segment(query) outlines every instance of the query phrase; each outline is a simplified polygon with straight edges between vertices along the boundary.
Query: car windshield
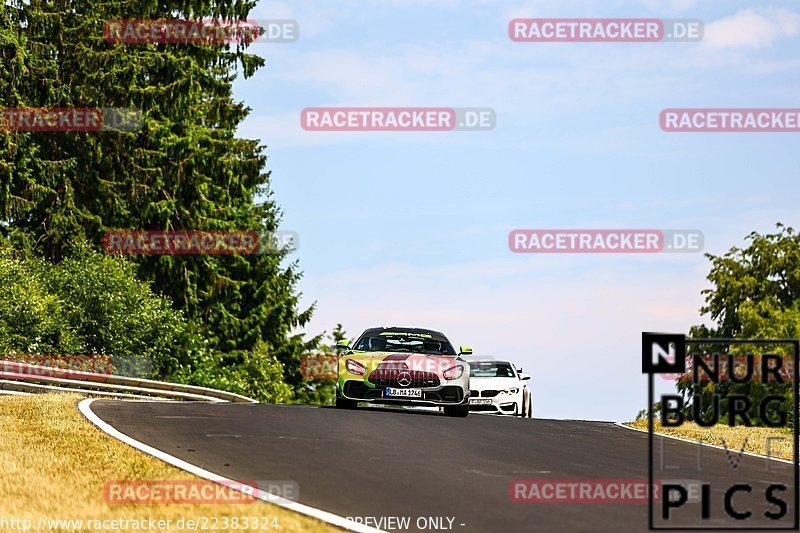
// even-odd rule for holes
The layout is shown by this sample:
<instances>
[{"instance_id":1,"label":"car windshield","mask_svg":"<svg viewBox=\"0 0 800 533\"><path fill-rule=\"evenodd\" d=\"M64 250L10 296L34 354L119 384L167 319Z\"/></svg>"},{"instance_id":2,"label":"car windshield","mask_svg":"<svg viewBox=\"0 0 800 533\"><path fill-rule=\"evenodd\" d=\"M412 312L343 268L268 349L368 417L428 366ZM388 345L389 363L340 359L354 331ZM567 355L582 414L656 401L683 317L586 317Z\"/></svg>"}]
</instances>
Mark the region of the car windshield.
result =
<instances>
[{"instance_id":1,"label":"car windshield","mask_svg":"<svg viewBox=\"0 0 800 533\"><path fill-rule=\"evenodd\" d=\"M436 338L428 334L419 334L382 332L373 334L364 334L357 342L354 349L361 351L398 352L431 354L455 356L456 354L451 344L444 338Z\"/></svg>"},{"instance_id":2,"label":"car windshield","mask_svg":"<svg viewBox=\"0 0 800 533\"><path fill-rule=\"evenodd\" d=\"M503 362L470 362L470 377L515 377L515 373L510 364Z\"/></svg>"}]
</instances>

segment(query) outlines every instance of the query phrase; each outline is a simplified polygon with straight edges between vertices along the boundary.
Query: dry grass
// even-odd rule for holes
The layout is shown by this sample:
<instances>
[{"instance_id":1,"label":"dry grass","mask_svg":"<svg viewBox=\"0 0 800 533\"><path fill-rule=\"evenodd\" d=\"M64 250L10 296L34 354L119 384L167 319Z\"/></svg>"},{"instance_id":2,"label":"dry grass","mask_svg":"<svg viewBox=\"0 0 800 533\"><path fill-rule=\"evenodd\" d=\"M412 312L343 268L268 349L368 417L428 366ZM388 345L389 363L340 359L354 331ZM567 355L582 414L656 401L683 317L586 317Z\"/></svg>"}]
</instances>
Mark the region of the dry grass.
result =
<instances>
[{"instance_id":1,"label":"dry grass","mask_svg":"<svg viewBox=\"0 0 800 533\"><path fill-rule=\"evenodd\" d=\"M154 505L110 505L105 502L103 489L108 480L197 480L200 479L143 453L104 434L83 418L77 409L76 402L82 396L68 393L28 396L0 396L0 462L3 472L0 478L0 518L31 519L35 527L41 516L53 519L124 519L139 520L147 518L168 519L207 517L278 517L279 531L300 532L333 531L337 529L323 523L263 502L194 505L188 504ZM84 531L88 529L67 528L52 531ZM245 529L251 531L278 531L270 529ZM175 528L159 531L183 531Z\"/></svg>"},{"instance_id":2,"label":"dry grass","mask_svg":"<svg viewBox=\"0 0 800 533\"><path fill-rule=\"evenodd\" d=\"M708 428L700 426L692 422L687 422L678 427L662 427L659 420L654 420L654 431L660 434L678 437L694 441L701 439L703 443L721 446L726 445L728 449L737 452L742 449L746 438L747 442L744 451L766 456L767 448L768 437L781 438L785 440L771 440L769 453L770 457L793 460L792 430L787 428L775 428L738 426L732 427L720 424ZM647 431L647 419L631 422L626 425Z\"/></svg>"}]
</instances>

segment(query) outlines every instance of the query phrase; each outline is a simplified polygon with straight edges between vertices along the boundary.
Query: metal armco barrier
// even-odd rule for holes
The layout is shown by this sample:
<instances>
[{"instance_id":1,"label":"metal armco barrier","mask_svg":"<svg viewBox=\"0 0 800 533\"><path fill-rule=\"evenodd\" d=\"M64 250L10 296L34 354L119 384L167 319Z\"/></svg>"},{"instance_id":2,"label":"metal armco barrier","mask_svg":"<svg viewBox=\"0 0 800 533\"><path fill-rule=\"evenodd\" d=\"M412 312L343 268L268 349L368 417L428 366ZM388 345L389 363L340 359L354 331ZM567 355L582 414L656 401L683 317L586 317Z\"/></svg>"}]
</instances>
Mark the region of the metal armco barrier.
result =
<instances>
[{"instance_id":1,"label":"metal armco barrier","mask_svg":"<svg viewBox=\"0 0 800 533\"><path fill-rule=\"evenodd\" d=\"M13 394L26 394L59 391L71 391L101 397L158 400L252 403L258 402L245 396L209 388L107 374L96 373L29 364L20 362L0 360L0 393Z\"/></svg>"}]
</instances>

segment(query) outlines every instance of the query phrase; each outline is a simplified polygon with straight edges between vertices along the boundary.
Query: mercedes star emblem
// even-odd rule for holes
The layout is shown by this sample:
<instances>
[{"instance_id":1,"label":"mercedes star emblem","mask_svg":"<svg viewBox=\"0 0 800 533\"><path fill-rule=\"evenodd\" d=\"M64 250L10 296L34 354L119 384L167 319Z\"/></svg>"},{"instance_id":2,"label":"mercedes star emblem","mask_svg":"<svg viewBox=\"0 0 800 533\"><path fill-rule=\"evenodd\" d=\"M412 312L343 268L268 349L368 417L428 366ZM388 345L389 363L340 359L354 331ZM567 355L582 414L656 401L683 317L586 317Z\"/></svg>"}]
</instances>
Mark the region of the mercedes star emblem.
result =
<instances>
[{"instance_id":1,"label":"mercedes star emblem","mask_svg":"<svg viewBox=\"0 0 800 533\"><path fill-rule=\"evenodd\" d=\"M410 373L406 371L403 371L398 374L397 379L398 384L402 387L408 387L411 383L412 379Z\"/></svg>"}]
</instances>

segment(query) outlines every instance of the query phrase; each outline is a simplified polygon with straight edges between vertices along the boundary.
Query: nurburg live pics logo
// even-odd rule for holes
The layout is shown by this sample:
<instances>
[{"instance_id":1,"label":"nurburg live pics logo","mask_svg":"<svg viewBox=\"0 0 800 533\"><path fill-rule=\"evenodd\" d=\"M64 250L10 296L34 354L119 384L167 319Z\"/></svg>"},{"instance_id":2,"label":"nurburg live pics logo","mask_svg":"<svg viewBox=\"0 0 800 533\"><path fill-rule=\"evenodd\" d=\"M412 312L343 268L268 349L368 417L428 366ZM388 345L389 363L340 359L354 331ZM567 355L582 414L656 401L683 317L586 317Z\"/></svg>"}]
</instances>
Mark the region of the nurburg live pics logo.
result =
<instances>
[{"instance_id":1,"label":"nurburg live pics logo","mask_svg":"<svg viewBox=\"0 0 800 533\"><path fill-rule=\"evenodd\" d=\"M797 490L800 485L800 471L798 460L798 357L800 353L800 342L796 339L724 339L688 338L681 334L642 332L642 372L648 375L648 523L649 530L800 530L800 510ZM793 461L789 465L783 464L785 476L782 480L764 480L763 471L754 474L755 459L750 460L750 483L746 483L745 474L736 468L739 462L731 463L732 471L720 477L719 471L707 474L718 479L700 483L701 495L696 502L690 500L686 486L661 481L660 509L654 514L654 411L659 409L662 427L678 427L688 422L683 403L691 400L691 417L700 429L711 428L717 424L751 427L755 425L748 413L758 412L758 425L770 428L784 428L791 419L793 428ZM687 369L687 345L691 347L692 381L703 388L685 401L683 395L669 393L659 395L660 409L655 407L654 374L686 375ZM733 362L738 355L724 348L735 346L751 349L758 344L771 350L757 358L752 353L746 356L747 366L741 373L736 372ZM774 392L787 389L786 357L775 353L781 345L791 347L792 367L792 401ZM662 441L660 470L664 470L664 438L659 436ZM793 486L788 486L788 470L793 472ZM723 359L727 359L727 376L722 375ZM742 386L736 389L726 389L732 382ZM755 360L761 364L761 372L755 372ZM771 457L762 459L770 470ZM703 406L710 407L711 414L703 413ZM740 460L748 441L745 437ZM704 470L698 460L697 471ZM707 377L700 379L701 369ZM788 413L785 405L793 406ZM698 450L703 441L698 438ZM726 444L724 449L731 460ZM759 400L753 403L751 395ZM724 401L727 409L720 408ZM786 509L793 503L793 510Z\"/></svg>"}]
</instances>

